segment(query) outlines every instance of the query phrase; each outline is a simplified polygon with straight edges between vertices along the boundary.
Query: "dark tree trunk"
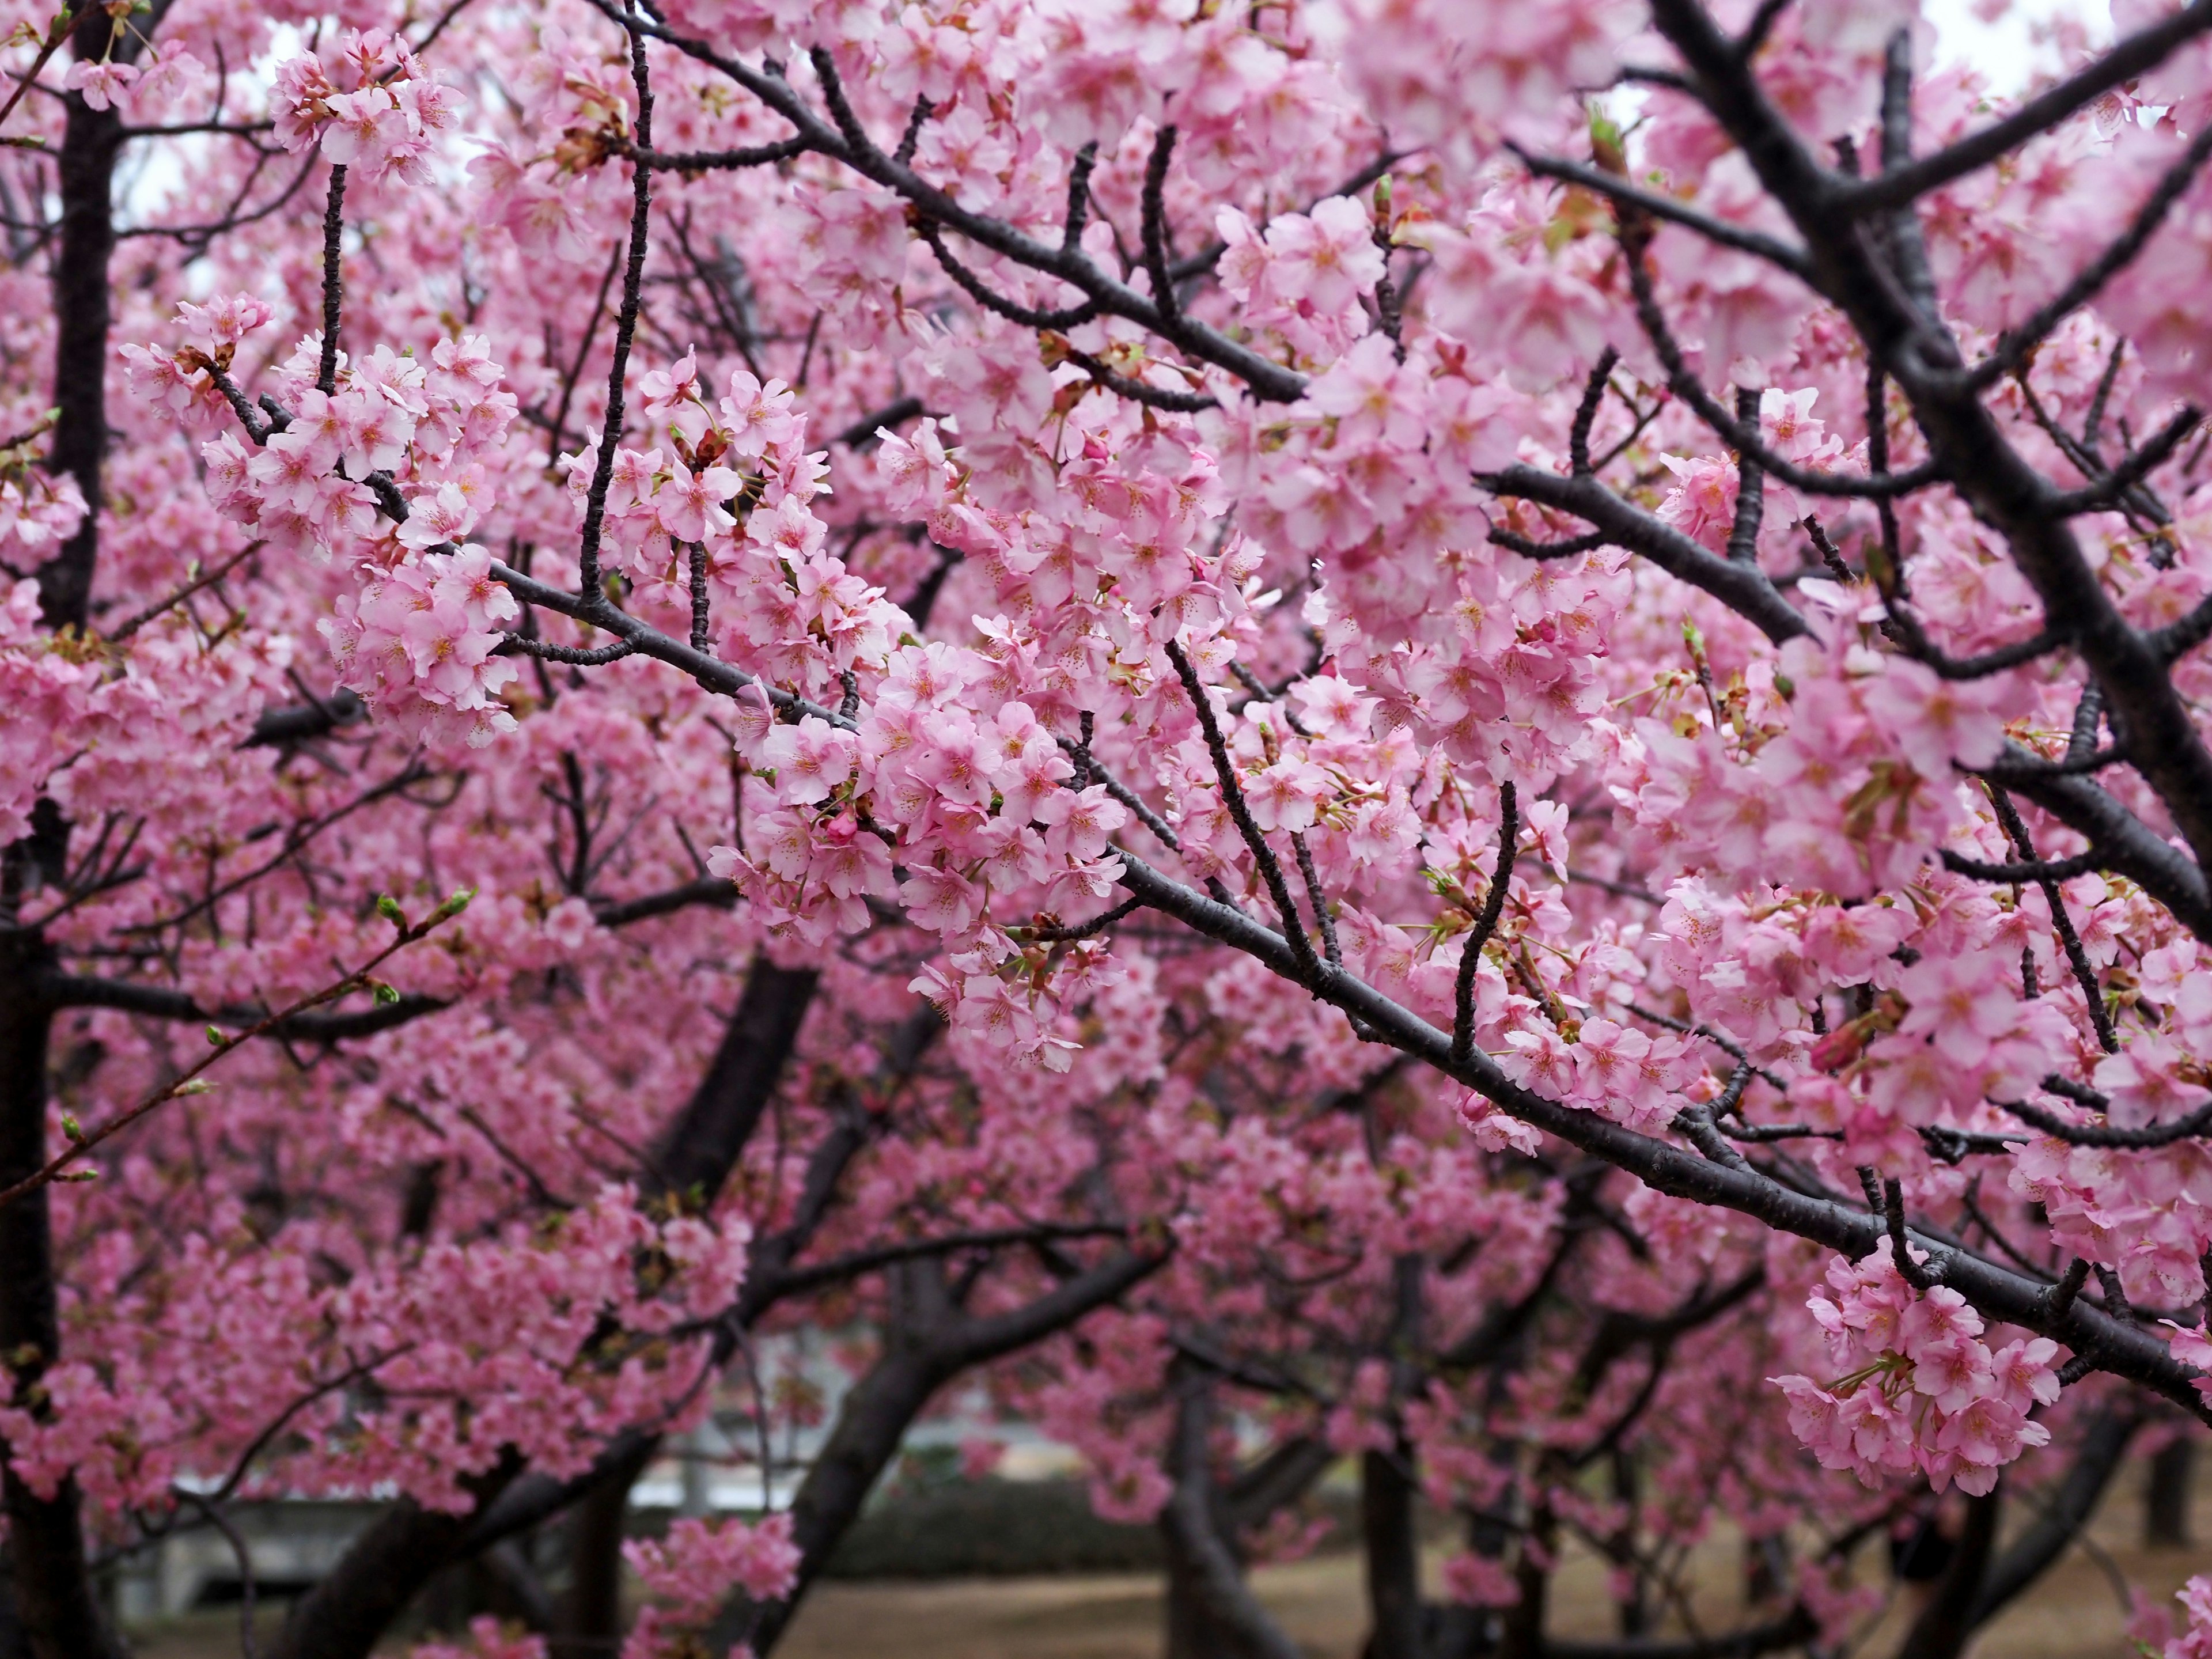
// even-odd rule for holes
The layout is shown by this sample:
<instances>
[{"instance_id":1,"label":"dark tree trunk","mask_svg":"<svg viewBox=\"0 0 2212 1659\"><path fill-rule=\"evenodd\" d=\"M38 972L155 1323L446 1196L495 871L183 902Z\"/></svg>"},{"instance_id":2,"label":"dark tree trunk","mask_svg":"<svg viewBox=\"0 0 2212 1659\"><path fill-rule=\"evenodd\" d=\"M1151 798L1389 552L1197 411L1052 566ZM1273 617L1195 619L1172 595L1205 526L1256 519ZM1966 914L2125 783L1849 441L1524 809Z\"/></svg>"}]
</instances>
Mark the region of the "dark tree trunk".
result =
<instances>
[{"instance_id":1,"label":"dark tree trunk","mask_svg":"<svg viewBox=\"0 0 2212 1659\"><path fill-rule=\"evenodd\" d=\"M109 267L114 246L111 185L123 126L117 112L94 111L74 92L65 97L65 132L57 161L63 222L52 276L57 325L52 466L76 478L89 508L81 530L40 573L42 619L54 629L85 623L98 543L97 522L106 435L105 389L110 319ZM21 902L41 878L58 878L69 830L50 800L40 802L32 837L6 850L0 908L0 1188L34 1173L46 1158L47 1064L52 1013L33 984L52 966L45 940L17 927ZM119 1659L124 1651L98 1601L83 1545L78 1488L71 1479L42 1498L9 1473L0 1478L21 1646L40 1659ZM19 1398L60 1355L49 1193L40 1188L0 1211L0 1354L6 1355L10 1395ZM79 26L73 47L80 57L105 55L115 27L106 10L92 9ZM114 44L126 60L136 52L136 36Z\"/></svg>"},{"instance_id":2,"label":"dark tree trunk","mask_svg":"<svg viewBox=\"0 0 2212 1659\"><path fill-rule=\"evenodd\" d=\"M756 960L714 1054L694 1095L657 1143L647 1176L649 1188L708 1204L719 1194L775 1092L819 981L815 969L783 969L763 957Z\"/></svg>"},{"instance_id":3,"label":"dark tree trunk","mask_svg":"<svg viewBox=\"0 0 2212 1659\"><path fill-rule=\"evenodd\" d=\"M803 1557L790 1595L775 1602L733 1605L716 1627L709 1649L719 1653L739 1640L748 1641L756 1655L769 1654L836 1545L858 1516L879 1476L896 1455L908 1425L955 1370L927 1340L926 1327L947 1316L941 1263L921 1261L893 1270L904 1317L895 1319L880 1357L845 1397L830 1434L803 1481L792 1505L793 1539Z\"/></svg>"},{"instance_id":4,"label":"dark tree trunk","mask_svg":"<svg viewBox=\"0 0 2212 1659\"><path fill-rule=\"evenodd\" d=\"M84 1548L78 1487L72 1478L42 1497L16 1476L11 1462L0 1478L0 1499L4 1501L16 1615L35 1659L123 1659L125 1650L100 1607ZM51 966L49 949L37 935L10 927L0 931L0 1188L33 1174L46 1160L48 1042L52 1014L36 984ZM60 1344L48 1188L40 1188L0 1209L0 1345L10 1398L42 1414L34 1390L43 1372L58 1358ZM21 852L11 848L11 860L21 869Z\"/></svg>"},{"instance_id":5,"label":"dark tree trunk","mask_svg":"<svg viewBox=\"0 0 2212 1659\"><path fill-rule=\"evenodd\" d=\"M2191 1543L2191 1513L2197 1444L2185 1436L2178 1436L2151 1457L2148 1471L2144 1509L2144 1535L2146 1546L2155 1548L2185 1548Z\"/></svg>"},{"instance_id":6,"label":"dark tree trunk","mask_svg":"<svg viewBox=\"0 0 2212 1659\"><path fill-rule=\"evenodd\" d=\"M466 1557L459 1547L471 1525L471 1517L427 1511L408 1499L392 1506L349 1546L338 1570L325 1578L295 1605L272 1651L280 1659L368 1659L388 1625L439 1572ZM485 1476L468 1483L480 1510L512 1481L520 1465L510 1456Z\"/></svg>"},{"instance_id":7,"label":"dark tree trunk","mask_svg":"<svg viewBox=\"0 0 2212 1659\"><path fill-rule=\"evenodd\" d=\"M1981 1577L1970 1617L1971 1626L1977 1629L2031 1586L2072 1544L2124 1461L2125 1450L2142 1420L2125 1407L2100 1413L2083 1431L2074 1461L2055 1493L2050 1495L2034 1518L1990 1565Z\"/></svg>"},{"instance_id":8,"label":"dark tree trunk","mask_svg":"<svg viewBox=\"0 0 2212 1659\"><path fill-rule=\"evenodd\" d=\"M1365 1659L1423 1659L1424 1618L1419 1595L1419 1571L1413 1449L1401 1431L1389 1451L1370 1450L1362 1458L1361 1499L1370 1629ZM1420 1343L1425 1258L1409 1253L1393 1263L1393 1309L1389 1342L1392 1368L1391 1395L1394 1406L1419 1387L1421 1375L1413 1358Z\"/></svg>"},{"instance_id":9,"label":"dark tree trunk","mask_svg":"<svg viewBox=\"0 0 2212 1659\"><path fill-rule=\"evenodd\" d=\"M803 1554L793 1588L788 1598L767 1604L733 1601L711 1631L708 1648L719 1653L738 1641L749 1641L755 1654L765 1656L787 1631L799 1604L861 1510L872 1488L899 1449L907 1428L938 1390L958 1374L1035 1343L1115 1299L1158 1268L1164 1258L1121 1252L1071 1276L1018 1309L983 1317L964 1314L949 1286L943 1261L928 1257L901 1264L886 1273L890 1305L884 1348L869 1370L843 1399L838 1417L793 1503L793 1539Z\"/></svg>"},{"instance_id":10,"label":"dark tree trunk","mask_svg":"<svg viewBox=\"0 0 2212 1659\"><path fill-rule=\"evenodd\" d=\"M1626 1595L1617 1603L1617 1620L1620 1634L1626 1638L1642 1638L1650 1632L1650 1619L1644 1574L1634 1566L1635 1511L1640 1488L1639 1471L1632 1454L1617 1447L1610 1458L1614 1497L1627 1508L1627 1518L1613 1540L1616 1567L1627 1569L1632 1576Z\"/></svg>"},{"instance_id":11,"label":"dark tree trunk","mask_svg":"<svg viewBox=\"0 0 2212 1659\"><path fill-rule=\"evenodd\" d=\"M19 1617L11 1574L0 1571L0 1659L31 1659L28 1633Z\"/></svg>"},{"instance_id":12,"label":"dark tree trunk","mask_svg":"<svg viewBox=\"0 0 2212 1659\"><path fill-rule=\"evenodd\" d=\"M1168 1456L1174 1490L1159 1519L1168 1570L1165 1637L1168 1659L1297 1659L1299 1650L1250 1591L1237 1540L1239 1518L1234 1503L1214 1480L1210 1462L1214 1406L1212 1381L1186 1365L1173 1376L1178 1407ZM1294 1444L1261 1467L1250 1494L1260 1519L1304 1489L1305 1468L1314 1459Z\"/></svg>"},{"instance_id":13,"label":"dark tree trunk","mask_svg":"<svg viewBox=\"0 0 2212 1659\"><path fill-rule=\"evenodd\" d=\"M51 440L50 466L76 480L88 510L77 532L39 573L43 619L52 628L86 624L97 555L107 427L105 394L112 316L110 267L115 245L112 206L112 178L124 127L116 110L93 111L77 93L65 97L65 131L57 164L61 212L60 236L52 272L57 329L53 399L58 413ZM106 53L112 25L105 9L92 9L78 29L73 46L80 58L98 58ZM136 37L126 33L116 44L117 56L126 60L135 54Z\"/></svg>"},{"instance_id":14,"label":"dark tree trunk","mask_svg":"<svg viewBox=\"0 0 2212 1659\"><path fill-rule=\"evenodd\" d=\"M1409 1449L1402 1444L1391 1451L1370 1450L1363 1455L1361 1465L1361 1510L1371 1629L1366 1650L1367 1659L1421 1659L1423 1627L1419 1582L1419 1551L1414 1486L1404 1463Z\"/></svg>"},{"instance_id":15,"label":"dark tree trunk","mask_svg":"<svg viewBox=\"0 0 2212 1659\"><path fill-rule=\"evenodd\" d=\"M1500 1621L1500 1659L1540 1659L1546 1650L1545 1627L1547 1622L1550 1573L1546 1565L1556 1544L1556 1522L1549 1509L1540 1502L1531 1513L1515 1574L1519 1599L1503 1613Z\"/></svg>"},{"instance_id":16,"label":"dark tree trunk","mask_svg":"<svg viewBox=\"0 0 2212 1659\"><path fill-rule=\"evenodd\" d=\"M2002 1502L2002 1488L1968 1501L1966 1522L1948 1567L1935 1584L1932 1595L1908 1632L1897 1659L1957 1659L1975 1630L1973 1611L1981 1598L1992 1554Z\"/></svg>"},{"instance_id":17,"label":"dark tree trunk","mask_svg":"<svg viewBox=\"0 0 2212 1659\"><path fill-rule=\"evenodd\" d=\"M623 1544L630 1482L610 1478L597 1486L573 1512L567 1542L569 1582L551 1650L554 1659L602 1659L619 1647L622 1632Z\"/></svg>"}]
</instances>

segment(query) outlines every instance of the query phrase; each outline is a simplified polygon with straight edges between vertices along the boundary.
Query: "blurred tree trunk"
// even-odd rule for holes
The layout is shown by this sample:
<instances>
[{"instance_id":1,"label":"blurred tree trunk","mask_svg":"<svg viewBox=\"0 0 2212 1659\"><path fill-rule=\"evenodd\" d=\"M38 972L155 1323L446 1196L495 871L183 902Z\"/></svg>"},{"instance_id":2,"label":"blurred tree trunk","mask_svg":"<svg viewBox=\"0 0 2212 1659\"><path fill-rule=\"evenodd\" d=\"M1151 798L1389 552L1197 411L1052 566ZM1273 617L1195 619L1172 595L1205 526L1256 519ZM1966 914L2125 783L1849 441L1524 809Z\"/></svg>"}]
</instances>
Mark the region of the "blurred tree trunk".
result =
<instances>
[{"instance_id":1,"label":"blurred tree trunk","mask_svg":"<svg viewBox=\"0 0 2212 1659\"><path fill-rule=\"evenodd\" d=\"M2178 1436L2149 1459L2144 1502L2144 1542L2154 1549L2186 1547L2191 1543L2191 1514L2197 1444L2185 1436Z\"/></svg>"},{"instance_id":2,"label":"blurred tree trunk","mask_svg":"<svg viewBox=\"0 0 2212 1659\"><path fill-rule=\"evenodd\" d=\"M623 1524L628 1508L630 1481L611 1478L598 1485L573 1510L567 1541L569 1580L550 1650L553 1659L604 1659L621 1645Z\"/></svg>"}]
</instances>

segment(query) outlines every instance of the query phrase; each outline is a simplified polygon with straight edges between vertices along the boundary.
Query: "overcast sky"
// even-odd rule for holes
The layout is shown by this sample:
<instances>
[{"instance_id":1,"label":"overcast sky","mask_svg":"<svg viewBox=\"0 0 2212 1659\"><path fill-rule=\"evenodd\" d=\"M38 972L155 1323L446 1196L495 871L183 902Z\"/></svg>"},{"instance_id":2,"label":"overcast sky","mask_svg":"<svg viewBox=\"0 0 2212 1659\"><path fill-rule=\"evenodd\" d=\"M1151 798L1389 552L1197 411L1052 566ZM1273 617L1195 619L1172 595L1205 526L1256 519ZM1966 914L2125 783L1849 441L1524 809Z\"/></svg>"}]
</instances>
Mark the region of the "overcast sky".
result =
<instances>
[{"instance_id":1,"label":"overcast sky","mask_svg":"<svg viewBox=\"0 0 2212 1659\"><path fill-rule=\"evenodd\" d=\"M2100 39L2110 35L2108 0L2014 0L2005 15L1993 24L1979 21L1969 0L1925 0L1924 12L1937 28L1939 62L1970 61L1987 75L1996 89L2011 91L2023 86L2038 67L2038 50L2033 38L2037 22L2068 12L2089 19ZM1854 0L1802 0L1803 3L1850 4Z\"/></svg>"}]
</instances>

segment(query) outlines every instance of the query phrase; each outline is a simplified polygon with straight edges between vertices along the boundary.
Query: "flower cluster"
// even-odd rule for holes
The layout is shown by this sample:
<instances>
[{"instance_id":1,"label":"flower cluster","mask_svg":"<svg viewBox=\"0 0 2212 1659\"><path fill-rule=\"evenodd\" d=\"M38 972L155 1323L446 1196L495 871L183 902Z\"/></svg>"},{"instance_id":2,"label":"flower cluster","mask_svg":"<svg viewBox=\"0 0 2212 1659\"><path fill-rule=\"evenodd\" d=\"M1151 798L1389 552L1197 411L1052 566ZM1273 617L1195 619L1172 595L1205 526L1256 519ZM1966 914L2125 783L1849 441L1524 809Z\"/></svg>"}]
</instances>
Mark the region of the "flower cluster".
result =
<instances>
[{"instance_id":1,"label":"flower cluster","mask_svg":"<svg viewBox=\"0 0 2212 1659\"><path fill-rule=\"evenodd\" d=\"M1850 1470L1870 1486L1881 1481L1884 1471L1919 1469L1939 1492L1953 1483L1977 1495L1992 1490L2000 1470L2030 1447L2048 1443L2051 1431L2029 1415L2058 1396L2055 1342L2041 1338L2016 1340L1993 1352L1983 1340L1984 1322L1958 1292L1940 1285L1917 1292L1899 1271L1887 1239L1857 1264L1837 1261L1826 1274L1834 1299L1815 1293L1807 1304L1842 1375L1825 1387L1800 1374L1773 1378L1789 1399L1792 1428L1827 1468Z\"/></svg>"},{"instance_id":2,"label":"flower cluster","mask_svg":"<svg viewBox=\"0 0 2212 1659\"><path fill-rule=\"evenodd\" d=\"M653 1216L629 1188L609 1186L550 1226L508 1225L501 1237L444 1243L368 1264L344 1285L311 1286L297 1259L234 1258L196 1236L179 1250L175 1271L192 1282L161 1310L164 1329L228 1328L250 1335L256 1368L235 1374L236 1407L270 1412L310 1389L314 1408L298 1416L290 1457L295 1486L397 1481L433 1509L463 1513L476 1501L465 1482L514 1448L563 1475L580 1472L619 1426L679 1412L696 1395L696 1340L668 1342L672 1329L725 1310L744 1277L749 1237L744 1225ZM161 1501L176 1475L191 1468L192 1407L185 1401L150 1407L143 1360L125 1355L104 1369L75 1358L48 1369L36 1384L47 1411L34 1416L27 1396L0 1405L0 1425L20 1477L42 1495L73 1473L93 1502L110 1509ZM314 1388L319 1371L376 1365L385 1389L373 1403ZM318 1467L319 1448L343 1444L347 1474Z\"/></svg>"},{"instance_id":3,"label":"flower cluster","mask_svg":"<svg viewBox=\"0 0 2212 1659\"><path fill-rule=\"evenodd\" d=\"M498 695L517 673L513 661L493 654L501 639L500 625L518 617L520 608L507 590L491 577L491 557L482 547L462 545L451 551L413 554L372 576L356 598L341 598L335 617L322 625L343 683L364 693L380 708L426 736L461 738L478 748L516 725Z\"/></svg>"},{"instance_id":4,"label":"flower cluster","mask_svg":"<svg viewBox=\"0 0 2212 1659\"><path fill-rule=\"evenodd\" d=\"M793 1516L780 1510L752 1523L727 1518L714 1523L685 1516L672 1522L663 1540L626 1542L623 1553L653 1602L642 1611L622 1648L623 1659L675 1659L696 1651L695 1632L708 1623L734 1589L758 1603L789 1596L801 1565L801 1553L793 1540Z\"/></svg>"},{"instance_id":5,"label":"flower cluster","mask_svg":"<svg viewBox=\"0 0 2212 1659\"><path fill-rule=\"evenodd\" d=\"M371 180L424 184L431 179L429 163L439 146L439 135L453 125L456 117L454 94L425 72L404 37L381 28L346 31L337 40L333 63L314 57L288 58L276 64L271 103L277 141L295 155L317 147L331 163L358 169Z\"/></svg>"}]
</instances>

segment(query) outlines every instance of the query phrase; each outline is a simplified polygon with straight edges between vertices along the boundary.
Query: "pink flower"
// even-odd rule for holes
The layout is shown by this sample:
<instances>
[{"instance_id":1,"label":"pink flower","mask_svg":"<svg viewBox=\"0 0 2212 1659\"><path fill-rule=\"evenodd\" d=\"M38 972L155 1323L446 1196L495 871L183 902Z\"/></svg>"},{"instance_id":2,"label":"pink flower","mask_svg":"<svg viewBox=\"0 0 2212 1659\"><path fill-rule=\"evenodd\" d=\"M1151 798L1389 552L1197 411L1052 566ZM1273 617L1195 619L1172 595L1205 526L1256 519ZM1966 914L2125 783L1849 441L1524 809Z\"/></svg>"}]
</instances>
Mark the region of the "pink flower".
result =
<instances>
[{"instance_id":1,"label":"pink flower","mask_svg":"<svg viewBox=\"0 0 2212 1659\"><path fill-rule=\"evenodd\" d=\"M1312 829L1316 822L1316 808L1331 793L1328 777L1321 769L1304 761L1285 759L1244 780L1244 793L1253 817L1261 830L1298 832Z\"/></svg>"},{"instance_id":2,"label":"pink flower","mask_svg":"<svg viewBox=\"0 0 2212 1659\"><path fill-rule=\"evenodd\" d=\"M910 872L900 892L908 915L921 926L941 933L959 935L971 927L981 909L984 896L972 883L957 872L933 869Z\"/></svg>"},{"instance_id":3,"label":"pink flower","mask_svg":"<svg viewBox=\"0 0 2212 1659\"><path fill-rule=\"evenodd\" d=\"M671 476L653 498L661 529L674 540L699 543L734 526L736 520L723 504L743 489L743 481L736 473L720 466L710 466L695 475L678 459L668 462Z\"/></svg>"},{"instance_id":4,"label":"pink flower","mask_svg":"<svg viewBox=\"0 0 2212 1659\"><path fill-rule=\"evenodd\" d=\"M476 509L459 485L451 482L441 484L434 494L415 497L407 522L400 527L399 538L404 545L424 550L442 544L457 543L464 540L477 521Z\"/></svg>"},{"instance_id":5,"label":"pink flower","mask_svg":"<svg viewBox=\"0 0 2212 1659\"><path fill-rule=\"evenodd\" d=\"M1900 751L1924 779L1948 779L1954 763L1968 768L1987 765L1997 757L2004 741L2003 721L1997 712L2002 681L1995 678L1972 681L1945 680L1917 662L1892 657L1865 692L1868 710L1881 721Z\"/></svg>"},{"instance_id":6,"label":"pink flower","mask_svg":"<svg viewBox=\"0 0 2212 1659\"><path fill-rule=\"evenodd\" d=\"M1385 270L1382 253L1375 246L1370 210L1352 198L1331 197L1317 204L1306 214L1283 215L1270 222L1267 240L1275 257L1271 275L1278 292L1291 301L1304 299L1322 313L1340 312L1361 294L1371 291Z\"/></svg>"},{"instance_id":7,"label":"pink flower","mask_svg":"<svg viewBox=\"0 0 2212 1659\"><path fill-rule=\"evenodd\" d=\"M1127 821L1128 814L1120 804L1110 798L1104 785L1095 783L1079 793L1063 789L1045 799L1038 809L1039 819L1049 826L1045 841L1050 856L1079 864L1090 864L1107 852L1112 836Z\"/></svg>"},{"instance_id":8,"label":"pink flower","mask_svg":"<svg viewBox=\"0 0 2212 1659\"><path fill-rule=\"evenodd\" d=\"M2021 1018L2017 984L2007 985L1998 975L2000 970L1991 957L1979 955L1964 957L1927 956L1899 975L1899 989L1912 1006L1898 1029L1901 1035L1929 1036L1938 1051L1960 1066L1977 1066L1987 1058L1992 1043L2013 1032Z\"/></svg>"},{"instance_id":9,"label":"pink flower","mask_svg":"<svg viewBox=\"0 0 2212 1659\"><path fill-rule=\"evenodd\" d=\"M2040 1424L2028 1422L2018 1408L1995 1395L1983 1395L1948 1417L1936 1441L1939 1449L1954 1452L1966 1462L1984 1468L1995 1468L2015 1461L2024 1449L2049 1443L2050 1431Z\"/></svg>"},{"instance_id":10,"label":"pink flower","mask_svg":"<svg viewBox=\"0 0 2212 1659\"><path fill-rule=\"evenodd\" d=\"M81 94L88 107L100 112L125 105L140 72L130 64L80 59L72 64L64 81L66 88Z\"/></svg>"},{"instance_id":11,"label":"pink flower","mask_svg":"<svg viewBox=\"0 0 2212 1659\"><path fill-rule=\"evenodd\" d=\"M804 805L820 802L851 778L859 746L854 735L814 715L807 715L796 726L777 726L769 732L759 749L759 764L775 774L777 795L785 801Z\"/></svg>"}]
</instances>

